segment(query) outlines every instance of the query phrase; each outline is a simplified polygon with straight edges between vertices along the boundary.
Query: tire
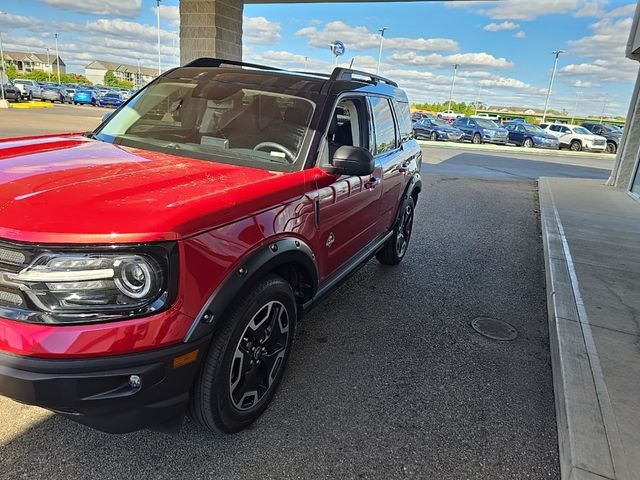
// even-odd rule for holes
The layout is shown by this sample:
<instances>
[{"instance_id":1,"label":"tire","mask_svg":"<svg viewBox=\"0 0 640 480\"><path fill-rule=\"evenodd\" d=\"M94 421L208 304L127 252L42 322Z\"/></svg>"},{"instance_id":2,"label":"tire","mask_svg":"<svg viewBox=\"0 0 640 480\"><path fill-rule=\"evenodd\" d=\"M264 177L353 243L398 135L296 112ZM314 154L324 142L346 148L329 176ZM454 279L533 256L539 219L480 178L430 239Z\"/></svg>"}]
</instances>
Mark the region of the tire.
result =
<instances>
[{"instance_id":1,"label":"tire","mask_svg":"<svg viewBox=\"0 0 640 480\"><path fill-rule=\"evenodd\" d=\"M417 140L419 139L419 135L417 131L415 130L413 130L413 137L416 141Z\"/></svg>"},{"instance_id":2,"label":"tire","mask_svg":"<svg viewBox=\"0 0 640 480\"><path fill-rule=\"evenodd\" d=\"M415 204L413 199L410 195L402 204L398 218L391 237L376 255L377 260L384 265L396 265L400 263L404 257L406 253L411 236L413 224Z\"/></svg>"},{"instance_id":3,"label":"tire","mask_svg":"<svg viewBox=\"0 0 640 480\"><path fill-rule=\"evenodd\" d=\"M582 145L580 141L578 140L572 140L570 144L570 149L571 151L575 151L577 152L582 151Z\"/></svg>"},{"instance_id":4,"label":"tire","mask_svg":"<svg viewBox=\"0 0 640 480\"><path fill-rule=\"evenodd\" d=\"M268 275L252 287L245 296L237 299L223 326L217 331L192 388L189 412L193 420L208 430L235 433L247 427L261 416L270 403L282 378L293 343L297 318L294 294L288 282L276 275ZM260 381L269 385L263 392ZM255 386L250 385L251 381L256 381ZM273 349L271 356L268 349Z\"/></svg>"},{"instance_id":5,"label":"tire","mask_svg":"<svg viewBox=\"0 0 640 480\"><path fill-rule=\"evenodd\" d=\"M430 140L433 141L437 141L437 133L434 131L432 131L430 135Z\"/></svg>"},{"instance_id":6,"label":"tire","mask_svg":"<svg viewBox=\"0 0 640 480\"><path fill-rule=\"evenodd\" d=\"M534 146L534 144L531 138L526 138L523 143L523 147L528 148L533 148Z\"/></svg>"},{"instance_id":7,"label":"tire","mask_svg":"<svg viewBox=\"0 0 640 480\"><path fill-rule=\"evenodd\" d=\"M617 153L617 145L613 142L609 141L611 142L607 142L606 147L606 151L609 153L613 154Z\"/></svg>"},{"instance_id":8,"label":"tire","mask_svg":"<svg viewBox=\"0 0 640 480\"><path fill-rule=\"evenodd\" d=\"M482 144L482 139L479 133L474 133L473 137L472 138L472 143L475 144Z\"/></svg>"}]
</instances>

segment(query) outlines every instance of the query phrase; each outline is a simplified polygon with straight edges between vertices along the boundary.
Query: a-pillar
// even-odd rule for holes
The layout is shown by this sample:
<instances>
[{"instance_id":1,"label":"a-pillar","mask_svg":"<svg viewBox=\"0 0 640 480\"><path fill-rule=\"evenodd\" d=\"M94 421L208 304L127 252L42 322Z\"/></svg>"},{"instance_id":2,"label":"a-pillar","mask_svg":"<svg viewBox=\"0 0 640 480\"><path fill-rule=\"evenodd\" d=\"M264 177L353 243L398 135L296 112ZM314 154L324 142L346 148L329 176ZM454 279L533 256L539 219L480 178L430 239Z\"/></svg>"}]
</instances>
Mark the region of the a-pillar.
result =
<instances>
[{"instance_id":1,"label":"a-pillar","mask_svg":"<svg viewBox=\"0 0 640 480\"><path fill-rule=\"evenodd\" d=\"M180 0L179 8L180 16L180 60L182 65L201 57L211 57L238 60L242 60L242 24L244 0Z\"/></svg>"}]
</instances>

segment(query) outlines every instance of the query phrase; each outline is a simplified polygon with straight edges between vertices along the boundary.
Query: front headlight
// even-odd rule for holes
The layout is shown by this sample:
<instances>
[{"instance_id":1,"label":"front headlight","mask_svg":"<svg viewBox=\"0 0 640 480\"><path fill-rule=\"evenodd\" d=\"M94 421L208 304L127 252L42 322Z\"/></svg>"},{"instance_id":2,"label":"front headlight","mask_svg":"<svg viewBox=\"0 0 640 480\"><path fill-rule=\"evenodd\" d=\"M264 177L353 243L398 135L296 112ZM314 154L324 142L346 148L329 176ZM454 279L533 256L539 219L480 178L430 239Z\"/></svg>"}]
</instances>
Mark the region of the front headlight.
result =
<instances>
[{"instance_id":1,"label":"front headlight","mask_svg":"<svg viewBox=\"0 0 640 480\"><path fill-rule=\"evenodd\" d=\"M22 320L52 323L71 323L129 318L155 312L167 306L175 292L176 277L177 255L172 248L152 247L129 251L118 248L106 248L102 251L52 251L28 252L0 245L0 315ZM12 266L7 259L20 260L25 260ZM3 255L7 264L3 267Z\"/></svg>"}]
</instances>

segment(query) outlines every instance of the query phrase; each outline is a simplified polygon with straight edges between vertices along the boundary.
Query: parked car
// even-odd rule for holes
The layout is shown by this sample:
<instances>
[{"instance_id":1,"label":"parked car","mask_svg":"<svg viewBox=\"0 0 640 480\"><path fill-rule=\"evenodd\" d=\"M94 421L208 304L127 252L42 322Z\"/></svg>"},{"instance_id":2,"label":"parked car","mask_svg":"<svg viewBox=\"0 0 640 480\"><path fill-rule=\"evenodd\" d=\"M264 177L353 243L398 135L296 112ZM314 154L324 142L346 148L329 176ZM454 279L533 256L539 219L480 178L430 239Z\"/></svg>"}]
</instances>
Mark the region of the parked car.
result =
<instances>
[{"instance_id":1,"label":"parked car","mask_svg":"<svg viewBox=\"0 0 640 480\"><path fill-rule=\"evenodd\" d=\"M40 98L40 88L39 84L35 81L26 79L14 79L13 83L20 91L23 99L30 100L34 98Z\"/></svg>"},{"instance_id":2,"label":"parked car","mask_svg":"<svg viewBox=\"0 0 640 480\"><path fill-rule=\"evenodd\" d=\"M569 148L573 151L580 151L584 150L595 151L604 151L606 148L606 138L601 136L592 134L590 131L583 127L575 125L567 125L555 124L542 124L539 126L555 137L560 141L560 148L564 147Z\"/></svg>"},{"instance_id":3,"label":"parked car","mask_svg":"<svg viewBox=\"0 0 640 480\"><path fill-rule=\"evenodd\" d=\"M426 117L430 117L432 116L428 114L423 112L414 112L411 116L412 123L414 123Z\"/></svg>"},{"instance_id":4,"label":"parked car","mask_svg":"<svg viewBox=\"0 0 640 480\"><path fill-rule=\"evenodd\" d=\"M0 140L0 156L10 159L11 168L0 169L0 375L0 395L49 409L78 422L112 433L149 428L172 432L180 427L186 410L203 427L234 433L252 424L267 408L282 378L300 316L372 256L388 266L403 260L411 237L414 211L421 188L421 148L412 136L408 97L392 80L337 67L330 77L291 72L206 58L165 73L146 87L137 98L114 113L90 134Z\"/></svg>"},{"instance_id":5,"label":"parked car","mask_svg":"<svg viewBox=\"0 0 640 480\"><path fill-rule=\"evenodd\" d=\"M507 129L509 143L528 148L539 147L537 148L559 149L559 142L557 138L536 125L520 122L510 122L503 127Z\"/></svg>"},{"instance_id":6,"label":"parked car","mask_svg":"<svg viewBox=\"0 0 640 480\"><path fill-rule=\"evenodd\" d=\"M442 112L438 112L436 116L445 120L451 123L453 121L458 118L464 117L464 114L459 113L455 112L452 110L446 110Z\"/></svg>"},{"instance_id":7,"label":"parked car","mask_svg":"<svg viewBox=\"0 0 640 480\"><path fill-rule=\"evenodd\" d=\"M98 98L98 105L101 107L112 107L117 108L121 106L124 102L122 98L120 93L113 92L109 92Z\"/></svg>"},{"instance_id":8,"label":"parked car","mask_svg":"<svg viewBox=\"0 0 640 480\"><path fill-rule=\"evenodd\" d=\"M447 141L460 141L465 133L461 130L454 127L444 120L437 118L424 118L413 125L414 138L418 139L423 138L434 141L438 140Z\"/></svg>"},{"instance_id":9,"label":"parked car","mask_svg":"<svg viewBox=\"0 0 640 480\"><path fill-rule=\"evenodd\" d=\"M52 87L51 86L47 86L42 89L41 93L41 97L43 101L49 101L52 103L58 102L60 103L64 103L65 96L61 87L56 86Z\"/></svg>"},{"instance_id":10,"label":"parked car","mask_svg":"<svg viewBox=\"0 0 640 480\"><path fill-rule=\"evenodd\" d=\"M606 140L606 148L607 152L615 154L620 144L622 134L622 130L617 127L605 124L589 122L583 122L582 126L594 134L604 137Z\"/></svg>"},{"instance_id":11,"label":"parked car","mask_svg":"<svg viewBox=\"0 0 640 480\"><path fill-rule=\"evenodd\" d=\"M22 99L22 95L20 90L10 81L3 85L4 92L4 96L6 100L10 100L14 102L19 103Z\"/></svg>"},{"instance_id":12,"label":"parked car","mask_svg":"<svg viewBox=\"0 0 640 480\"><path fill-rule=\"evenodd\" d=\"M95 93L93 90L85 89L78 89L75 93L73 97L73 105L79 105L90 104L95 106L97 103L97 98Z\"/></svg>"},{"instance_id":13,"label":"parked car","mask_svg":"<svg viewBox=\"0 0 640 480\"><path fill-rule=\"evenodd\" d=\"M468 140L475 144L488 143L499 144L506 145L508 138L508 131L501 127L491 120L476 118L470 118L465 117L456 119L453 123L452 126L463 131L463 140Z\"/></svg>"},{"instance_id":14,"label":"parked car","mask_svg":"<svg viewBox=\"0 0 640 480\"><path fill-rule=\"evenodd\" d=\"M64 102L69 104L73 103L73 98L75 94L76 90L76 88L70 87L66 87L62 89L62 91L64 95Z\"/></svg>"}]
</instances>

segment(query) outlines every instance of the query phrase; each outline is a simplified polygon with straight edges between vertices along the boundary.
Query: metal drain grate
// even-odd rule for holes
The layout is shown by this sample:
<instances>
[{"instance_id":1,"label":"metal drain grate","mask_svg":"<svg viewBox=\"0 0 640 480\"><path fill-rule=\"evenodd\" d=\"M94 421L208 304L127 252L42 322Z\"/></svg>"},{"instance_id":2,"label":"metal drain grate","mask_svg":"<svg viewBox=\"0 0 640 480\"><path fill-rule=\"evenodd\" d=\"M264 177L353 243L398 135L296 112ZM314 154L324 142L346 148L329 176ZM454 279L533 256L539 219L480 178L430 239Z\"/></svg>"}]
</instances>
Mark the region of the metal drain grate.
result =
<instances>
[{"instance_id":1,"label":"metal drain grate","mask_svg":"<svg viewBox=\"0 0 640 480\"><path fill-rule=\"evenodd\" d=\"M506 322L488 317L477 317L472 320L471 325L474 330L485 337L495 340L506 341L512 341L517 337L518 333L514 327Z\"/></svg>"}]
</instances>

